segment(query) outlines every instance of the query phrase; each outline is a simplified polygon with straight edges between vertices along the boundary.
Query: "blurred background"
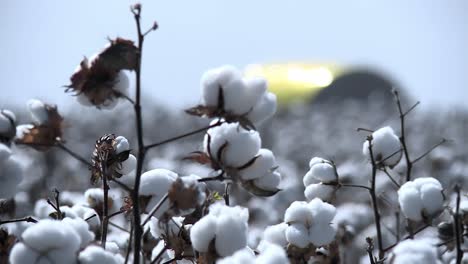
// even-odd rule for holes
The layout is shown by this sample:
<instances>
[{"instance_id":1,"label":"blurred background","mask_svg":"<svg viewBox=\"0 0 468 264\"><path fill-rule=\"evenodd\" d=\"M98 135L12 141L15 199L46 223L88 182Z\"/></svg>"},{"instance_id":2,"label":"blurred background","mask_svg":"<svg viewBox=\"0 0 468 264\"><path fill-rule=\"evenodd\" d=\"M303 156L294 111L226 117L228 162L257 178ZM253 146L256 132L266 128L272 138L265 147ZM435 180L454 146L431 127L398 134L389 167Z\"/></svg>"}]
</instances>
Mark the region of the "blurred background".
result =
<instances>
[{"instance_id":1,"label":"blurred background","mask_svg":"<svg viewBox=\"0 0 468 264\"><path fill-rule=\"evenodd\" d=\"M466 30L468 5L466 1L436 1L429 4L423 0L409 2L404 0L386 1L359 0L355 1L294 1L290 3L266 1L225 1L205 0L201 1L142 1L144 23L149 28L154 20L160 24L159 30L148 38L144 49L143 81L145 93L164 104L182 108L199 102L199 79L204 70L226 64L231 64L258 74L258 66L277 67L294 83L290 86L274 81L277 89L294 89L298 85L307 90L329 85L341 75L357 70L372 73L372 77L381 78L393 85L407 89L408 94L423 102L422 107L463 105L468 98L468 75L465 71L468 67L468 34ZM43 1L5 1L0 10L0 29L3 36L0 47L3 53L0 65L1 91L0 105L12 101L20 103L34 97L57 103L59 107L73 105L73 98L63 93L62 85L68 84L68 78L83 56L90 56L107 44L107 37L135 38L135 25L128 8L134 1L83 1L69 2L47 0ZM360 76L361 84L373 80ZM288 74L291 64L295 67Z\"/></svg>"}]
</instances>

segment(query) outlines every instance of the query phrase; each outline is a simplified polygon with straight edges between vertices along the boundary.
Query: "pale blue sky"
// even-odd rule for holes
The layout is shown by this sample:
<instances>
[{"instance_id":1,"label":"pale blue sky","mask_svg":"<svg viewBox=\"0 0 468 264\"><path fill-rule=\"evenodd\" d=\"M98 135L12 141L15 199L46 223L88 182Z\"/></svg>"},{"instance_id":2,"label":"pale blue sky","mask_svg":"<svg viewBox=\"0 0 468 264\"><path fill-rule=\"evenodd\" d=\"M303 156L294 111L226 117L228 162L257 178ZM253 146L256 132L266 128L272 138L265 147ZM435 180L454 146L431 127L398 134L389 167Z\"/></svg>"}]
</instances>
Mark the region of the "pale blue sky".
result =
<instances>
[{"instance_id":1,"label":"pale blue sky","mask_svg":"<svg viewBox=\"0 0 468 264\"><path fill-rule=\"evenodd\" d=\"M144 28L149 27L155 19L161 28L148 37L144 51L143 82L145 91L168 104L174 104L179 107L197 103L199 96L199 79L204 70L224 64L233 64L239 67L252 63L299 61L311 62L324 61L363 65L372 65L385 72L404 86L410 88L411 93L426 104L438 103L446 105L463 104L468 98L468 52L468 1L408 1L404 0L382 1L369 0L351 1L273 1L269 0L255 1L249 0L221 1L217 0L173 1L142 1L143 7ZM135 37L135 25L128 8L132 1L101 0L59 1L23 1L5 0L0 9L0 49L3 53L0 63L1 94L0 105L12 100L22 103L32 97L42 98L63 106L75 102L70 96L63 93L61 86L68 83L68 78L84 55L90 56L105 45L107 37Z\"/></svg>"}]
</instances>

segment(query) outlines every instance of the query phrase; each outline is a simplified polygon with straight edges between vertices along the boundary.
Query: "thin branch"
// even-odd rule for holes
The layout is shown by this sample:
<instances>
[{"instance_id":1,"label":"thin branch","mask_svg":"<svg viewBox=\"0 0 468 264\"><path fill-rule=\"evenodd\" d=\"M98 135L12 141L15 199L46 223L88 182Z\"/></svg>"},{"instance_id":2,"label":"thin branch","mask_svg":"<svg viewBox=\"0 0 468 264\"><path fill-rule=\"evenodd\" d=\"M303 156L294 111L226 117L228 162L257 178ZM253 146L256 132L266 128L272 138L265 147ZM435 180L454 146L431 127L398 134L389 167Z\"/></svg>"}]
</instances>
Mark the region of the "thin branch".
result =
<instances>
[{"instance_id":1,"label":"thin branch","mask_svg":"<svg viewBox=\"0 0 468 264\"><path fill-rule=\"evenodd\" d=\"M370 129L364 128L358 128L355 130L359 132L363 131L372 133L376 131Z\"/></svg>"},{"instance_id":2,"label":"thin branch","mask_svg":"<svg viewBox=\"0 0 468 264\"><path fill-rule=\"evenodd\" d=\"M371 188L367 186L362 185L350 184L345 184L341 183L340 182L339 187L343 187L358 188L367 189L365 190L371 191Z\"/></svg>"},{"instance_id":3,"label":"thin branch","mask_svg":"<svg viewBox=\"0 0 468 264\"><path fill-rule=\"evenodd\" d=\"M94 218L95 217L97 217L97 214L94 214L84 219L86 221L88 221Z\"/></svg>"},{"instance_id":4,"label":"thin branch","mask_svg":"<svg viewBox=\"0 0 468 264\"><path fill-rule=\"evenodd\" d=\"M394 90L394 93L399 113L401 134L400 138L399 138L402 145L405 156L406 163L407 167L406 181L410 181L411 179L411 175L412 167L413 165L409 156L409 151L406 143L405 132L405 115L410 112L403 113L403 112L399 95L398 91Z\"/></svg>"},{"instance_id":5,"label":"thin branch","mask_svg":"<svg viewBox=\"0 0 468 264\"><path fill-rule=\"evenodd\" d=\"M222 181L226 179L224 176L224 172L219 175L214 177L210 177L198 179L198 182L202 182L215 181Z\"/></svg>"},{"instance_id":6,"label":"thin branch","mask_svg":"<svg viewBox=\"0 0 468 264\"><path fill-rule=\"evenodd\" d=\"M418 101L404 113L403 112L403 116L406 116L408 114L417 107L420 103L420 101Z\"/></svg>"},{"instance_id":7,"label":"thin branch","mask_svg":"<svg viewBox=\"0 0 468 264\"><path fill-rule=\"evenodd\" d=\"M456 210L454 216L453 214L454 220L455 229L454 231L456 238L456 264L461 264L462 262L463 257L464 253L461 246L462 244L462 229L460 221L460 216L459 212L460 208L460 203L461 197L460 192L460 188L457 184L455 187L455 192L457 193L456 204Z\"/></svg>"},{"instance_id":8,"label":"thin branch","mask_svg":"<svg viewBox=\"0 0 468 264\"><path fill-rule=\"evenodd\" d=\"M230 184L231 183L227 182L225 184L225 190L224 197L225 203L228 207L230 204L230 199L229 194L230 188Z\"/></svg>"},{"instance_id":9,"label":"thin branch","mask_svg":"<svg viewBox=\"0 0 468 264\"><path fill-rule=\"evenodd\" d=\"M141 65L143 49L144 35L142 34L140 21L141 7L140 3L132 6L131 10L134 16L137 29L138 39L138 45L137 62L135 71L136 77L136 86L134 110L136 117L136 129L138 145L137 167L136 169L134 186L132 194L133 206L133 216L135 228L134 229L134 263L139 263L140 259L141 243L143 232L140 222L141 222L140 213L139 190L141 177L145 155L145 151L143 139L143 125L141 107Z\"/></svg>"},{"instance_id":10,"label":"thin branch","mask_svg":"<svg viewBox=\"0 0 468 264\"><path fill-rule=\"evenodd\" d=\"M89 167L93 166L92 165L91 162L90 162L86 159L73 151L63 144L62 142L58 141L57 140L56 145L57 147L63 150L73 157L77 160L86 165Z\"/></svg>"},{"instance_id":11,"label":"thin branch","mask_svg":"<svg viewBox=\"0 0 468 264\"><path fill-rule=\"evenodd\" d=\"M103 163L102 161L101 168L101 175L103 187L103 210L102 215L103 219L101 227L101 245L105 250L106 246L106 242L108 229L108 223L109 219L108 214L108 196L109 186L107 182L107 166L104 161Z\"/></svg>"},{"instance_id":12,"label":"thin branch","mask_svg":"<svg viewBox=\"0 0 468 264\"><path fill-rule=\"evenodd\" d=\"M39 222L37 220L30 216L27 217L26 217L15 219L6 220L4 221L0 221L0 225L11 223L20 222L24 222L35 223Z\"/></svg>"},{"instance_id":13,"label":"thin branch","mask_svg":"<svg viewBox=\"0 0 468 264\"><path fill-rule=\"evenodd\" d=\"M413 237L417 234L421 232L427 228L431 226L432 225L426 225L422 227L416 231L411 234L407 235L403 240L411 239ZM384 252L386 252L391 249L395 247L400 241L397 242L389 246L384 249Z\"/></svg>"},{"instance_id":14,"label":"thin branch","mask_svg":"<svg viewBox=\"0 0 468 264\"><path fill-rule=\"evenodd\" d=\"M445 139L442 139L442 140L433 146L428 150L420 156L412 161L414 163L418 162L420 160L426 156L430 153L435 149L441 145L447 142L449 140Z\"/></svg>"},{"instance_id":15,"label":"thin branch","mask_svg":"<svg viewBox=\"0 0 468 264\"><path fill-rule=\"evenodd\" d=\"M123 183L118 180L114 178L112 178L111 181L115 183L121 188L130 193L134 192L133 191L132 189Z\"/></svg>"},{"instance_id":16,"label":"thin branch","mask_svg":"<svg viewBox=\"0 0 468 264\"><path fill-rule=\"evenodd\" d=\"M164 140L163 141L150 144L144 147L146 151L152 148L160 146L171 142L176 141L180 139L194 135L205 131L211 128L216 127L222 124L224 122L217 122L214 124L212 124L208 126L200 128L196 130L180 135Z\"/></svg>"},{"instance_id":17,"label":"thin branch","mask_svg":"<svg viewBox=\"0 0 468 264\"><path fill-rule=\"evenodd\" d=\"M168 194L165 194L158 203L150 212L146 218L143 222L141 226L147 225L146 224L151 218L160 208L164 202L168 199Z\"/></svg>"},{"instance_id":18,"label":"thin branch","mask_svg":"<svg viewBox=\"0 0 468 264\"><path fill-rule=\"evenodd\" d=\"M392 182L397 188L400 188L400 184L393 178L387 170L385 167L382 171L383 171Z\"/></svg>"},{"instance_id":19,"label":"thin branch","mask_svg":"<svg viewBox=\"0 0 468 264\"><path fill-rule=\"evenodd\" d=\"M384 257L383 241L382 236L381 227L380 214L377 202L376 189L376 182L377 168L374 157L373 153L372 144L372 136L369 136L367 139L369 143L368 146L369 152L371 159L372 168L371 185L371 189L369 192L371 197L374 214L375 223L376 227L377 235L377 241L379 253L379 259L383 259Z\"/></svg>"},{"instance_id":20,"label":"thin branch","mask_svg":"<svg viewBox=\"0 0 468 264\"><path fill-rule=\"evenodd\" d=\"M126 252L125 257L125 262L123 263L127 264L127 263L129 259L130 254L132 246L132 242L134 231L133 233L134 226L133 224L129 225L131 226L129 237L129 241L128 243Z\"/></svg>"},{"instance_id":21,"label":"thin branch","mask_svg":"<svg viewBox=\"0 0 468 264\"><path fill-rule=\"evenodd\" d=\"M129 233L131 232L122 227L110 221L109 220L108 224L124 232Z\"/></svg>"},{"instance_id":22,"label":"thin branch","mask_svg":"<svg viewBox=\"0 0 468 264\"><path fill-rule=\"evenodd\" d=\"M367 252L369 257L370 263L371 264L376 264L375 261L375 259L373 255L374 246L372 238L368 237L367 236L366 241L368 245L366 249Z\"/></svg>"},{"instance_id":23,"label":"thin branch","mask_svg":"<svg viewBox=\"0 0 468 264\"><path fill-rule=\"evenodd\" d=\"M151 262L150 264L156 264L159 259L161 258L164 253L168 248L168 247L166 244L163 248L158 254Z\"/></svg>"}]
</instances>

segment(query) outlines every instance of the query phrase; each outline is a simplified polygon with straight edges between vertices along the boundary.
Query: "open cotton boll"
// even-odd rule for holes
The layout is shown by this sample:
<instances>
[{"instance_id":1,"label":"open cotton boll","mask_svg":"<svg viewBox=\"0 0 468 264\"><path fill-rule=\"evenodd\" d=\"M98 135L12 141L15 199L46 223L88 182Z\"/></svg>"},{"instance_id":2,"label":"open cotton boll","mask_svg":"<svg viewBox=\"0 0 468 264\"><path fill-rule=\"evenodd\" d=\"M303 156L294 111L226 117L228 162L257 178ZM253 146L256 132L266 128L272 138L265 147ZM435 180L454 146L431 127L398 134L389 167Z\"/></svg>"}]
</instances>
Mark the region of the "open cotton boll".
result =
<instances>
[{"instance_id":1,"label":"open cotton boll","mask_svg":"<svg viewBox=\"0 0 468 264\"><path fill-rule=\"evenodd\" d=\"M317 183L319 184L311 184L306 187L304 191L304 194L308 201L310 201L314 199L315 198L319 198L322 200L327 201L331 200L336 190L336 187L328 185L326 185L322 183Z\"/></svg>"},{"instance_id":2,"label":"open cotton boll","mask_svg":"<svg viewBox=\"0 0 468 264\"><path fill-rule=\"evenodd\" d=\"M423 263L428 264L438 264L437 248L430 241L420 240L414 240L410 239L399 242L393 250L393 256L389 259L391 259L391 263L398 264Z\"/></svg>"},{"instance_id":3,"label":"open cotton boll","mask_svg":"<svg viewBox=\"0 0 468 264\"><path fill-rule=\"evenodd\" d=\"M332 205L321 200L317 198L311 201L308 205L309 206L312 213L313 222L314 226L316 224L323 224L327 225L332 221L336 214L336 208Z\"/></svg>"},{"instance_id":4,"label":"open cotton boll","mask_svg":"<svg viewBox=\"0 0 468 264\"><path fill-rule=\"evenodd\" d=\"M115 143L114 147L117 154L122 153L122 152L130 150L130 145L128 141L125 137L121 136L119 136L115 138Z\"/></svg>"},{"instance_id":5,"label":"open cotton boll","mask_svg":"<svg viewBox=\"0 0 468 264\"><path fill-rule=\"evenodd\" d=\"M120 264L124 262L124 260L121 256L117 255L114 254L105 250L101 247L93 245L89 246L85 249L86 250L81 251L78 257L79 263L82 264L92 264L96 263L103 264Z\"/></svg>"},{"instance_id":6,"label":"open cotton boll","mask_svg":"<svg viewBox=\"0 0 468 264\"><path fill-rule=\"evenodd\" d=\"M174 183L178 176L176 173L169 170L163 169L155 169L146 172L141 175L141 182L139 191L140 195L145 196L151 196L150 200L146 206L146 210L149 211L153 208L168 191L172 184ZM155 217L159 217L163 213L170 207L167 200L157 212L156 211Z\"/></svg>"},{"instance_id":7,"label":"open cotton boll","mask_svg":"<svg viewBox=\"0 0 468 264\"><path fill-rule=\"evenodd\" d=\"M287 223L293 223L298 222L303 224L307 224L311 223L312 219L312 213L306 201L294 201L288 208L285 212L284 221Z\"/></svg>"},{"instance_id":8,"label":"open cotton boll","mask_svg":"<svg viewBox=\"0 0 468 264\"><path fill-rule=\"evenodd\" d=\"M247 248L243 248L243 249L236 251L233 255L229 256L217 261L216 264L246 264L255 263L255 255L253 251L251 249Z\"/></svg>"},{"instance_id":9,"label":"open cotton boll","mask_svg":"<svg viewBox=\"0 0 468 264\"><path fill-rule=\"evenodd\" d=\"M84 194L85 199L87 202L91 207L95 207L99 204L104 202L104 194L102 189L100 188L89 188L91 189L87 189Z\"/></svg>"},{"instance_id":10,"label":"open cotton boll","mask_svg":"<svg viewBox=\"0 0 468 264\"><path fill-rule=\"evenodd\" d=\"M263 234L263 240L272 243L276 244L282 247L286 247L286 246L288 242L286 239L285 233L286 229L289 226L285 223L282 223L278 224L266 227Z\"/></svg>"},{"instance_id":11,"label":"open cotton boll","mask_svg":"<svg viewBox=\"0 0 468 264\"><path fill-rule=\"evenodd\" d=\"M316 246L321 246L326 245L330 243L334 240L336 234L336 230L333 226L327 225L312 225L309 230L309 241Z\"/></svg>"},{"instance_id":12,"label":"open cotton boll","mask_svg":"<svg viewBox=\"0 0 468 264\"><path fill-rule=\"evenodd\" d=\"M285 232L287 241L292 244L298 247L303 248L307 247L308 246L310 242L309 241L308 230L304 224L300 223L294 223L290 225L289 225L286 230Z\"/></svg>"},{"instance_id":13,"label":"open cotton boll","mask_svg":"<svg viewBox=\"0 0 468 264\"><path fill-rule=\"evenodd\" d=\"M202 252L207 252L210 242L215 238L216 232L216 224L217 220L215 216L208 214L195 223L190 230L190 238L193 246L197 251Z\"/></svg>"},{"instance_id":14,"label":"open cotton boll","mask_svg":"<svg viewBox=\"0 0 468 264\"><path fill-rule=\"evenodd\" d=\"M219 88L223 89L227 84L234 80L240 80L242 77L240 72L234 67L230 65L226 65L224 66L206 71L202 76L201 80L202 94L202 103L206 106L218 106L219 92Z\"/></svg>"},{"instance_id":15,"label":"open cotton boll","mask_svg":"<svg viewBox=\"0 0 468 264\"><path fill-rule=\"evenodd\" d=\"M383 161L382 165L392 167L396 165L400 160L402 156L401 149L401 144L399 139L391 127L387 126L379 129L372 133L372 150L375 162L378 163ZM363 154L370 159L369 145L369 141L366 140L363 145ZM398 153L396 152L401 151Z\"/></svg>"},{"instance_id":16,"label":"open cotton boll","mask_svg":"<svg viewBox=\"0 0 468 264\"><path fill-rule=\"evenodd\" d=\"M316 163L311 166L309 171L306 174L303 179L304 186L307 186L313 183L322 182L328 183L335 182L339 179L336 173L335 167L331 164L327 162L322 162L320 163Z\"/></svg>"},{"instance_id":17,"label":"open cotton boll","mask_svg":"<svg viewBox=\"0 0 468 264\"><path fill-rule=\"evenodd\" d=\"M18 160L10 156L9 158L2 161L0 161L0 167L2 171L0 175L0 198L10 198L14 197L17 192L18 185L19 185L23 178L23 169L20 164Z\"/></svg>"},{"instance_id":18,"label":"open cotton boll","mask_svg":"<svg viewBox=\"0 0 468 264\"><path fill-rule=\"evenodd\" d=\"M81 241L80 237L73 227L63 222L54 220L44 219L26 229L21 236L22 240L13 246L9 259L12 264L29 263L76 263L76 254L80 247ZM34 261L24 262L26 260L30 260L34 258ZM40 255L36 253L40 251Z\"/></svg>"},{"instance_id":19,"label":"open cotton boll","mask_svg":"<svg viewBox=\"0 0 468 264\"><path fill-rule=\"evenodd\" d=\"M48 122L49 115L45 105L42 101L35 99L30 99L27 103L27 107L29 111L34 122L38 124L44 124Z\"/></svg>"},{"instance_id":20,"label":"open cotton boll","mask_svg":"<svg viewBox=\"0 0 468 264\"><path fill-rule=\"evenodd\" d=\"M16 138L20 139L24 137L25 134L29 133L29 132L34 126L31 124L25 124L23 125L18 125L16 128Z\"/></svg>"},{"instance_id":21,"label":"open cotton boll","mask_svg":"<svg viewBox=\"0 0 468 264\"><path fill-rule=\"evenodd\" d=\"M174 217L167 221L167 227L164 222L160 222L157 218L153 217L152 217L149 224L150 232L155 238L159 238L163 236L169 237L170 236L177 236L180 230L180 229L183 225L184 218L182 217Z\"/></svg>"},{"instance_id":22,"label":"open cotton boll","mask_svg":"<svg viewBox=\"0 0 468 264\"><path fill-rule=\"evenodd\" d=\"M235 215L222 215L217 219L216 228L216 232L215 247L218 254L223 257L228 256L234 253L234 252L247 246L247 223L241 220Z\"/></svg>"},{"instance_id":23,"label":"open cotton boll","mask_svg":"<svg viewBox=\"0 0 468 264\"><path fill-rule=\"evenodd\" d=\"M236 217L240 220L244 222L247 222L249 218L249 213L248 209L243 207L237 206L232 207L230 206L226 206L224 203L219 202L212 204L209 208L209 214L214 216L219 217L223 215L230 215Z\"/></svg>"},{"instance_id":24,"label":"open cotton boll","mask_svg":"<svg viewBox=\"0 0 468 264\"><path fill-rule=\"evenodd\" d=\"M266 92L262 97L260 100L249 113L246 117L253 123L259 124L273 116L277 109L277 98L275 94L268 92Z\"/></svg>"},{"instance_id":25,"label":"open cotton boll","mask_svg":"<svg viewBox=\"0 0 468 264\"><path fill-rule=\"evenodd\" d=\"M273 172L269 172L261 177L254 180L254 185L262 190L273 191L277 190L278 185L279 185L281 180L281 176L279 172L275 171Z\"/></svg>"},{"instance_id":26,"label":"open cotton boll","mask_svg":"<svg viewBox=\"0 0 468 264\"><path fill-rule=\"evenodd\" d=\"M261 241L258 247L258 249L260 252L255 261L256 264L284 264L289 263L289 261L286 253L283 247L281 247L275 244L270 243L266 241Z\"/></svg>"},{"instance_id":27,"label":"open cotton boll","mask_svg":"<svg viewBox=\"0 0 468 264\"><path fill-rule=\"evenodd\" d=\"M221 161L225 166L238 167L244 165L257 155L260 149L261 143L260 137L257 131L251 130L249 131L243 128L237 123L223 123L222 125L209 129L204 140L204 149L208 154L208 134L210 138L210 147L212 158L219 159L216 156L220 148L227 143L227 144L222 153Z\"/></svg>"},{"instance_id":28,"label":"open cotton boll","mask_svg":"<svg viewBox=\"0 0 468 264\"><path fill-rule=\"evenodd\" d=\"M92 241L93 241L95 236L94 233L90 232L88 223L84 220L80 218L74 218L74 219L66 217L61 221L66 224L67 224L73 228L77 233L80 237L80 247L83 248L87 245Z\"/></svg>"},{"instance_id":29,"label":"open cotton boll","mask_svg":"<svg viewBox=\"0 0 468 264\"><path fill-rule=\"evenodd\" d=\"M100 221L99 217L97 217L97 212L93 209L85 206L83 205L77 205L79 204L72 206L72 210L76 213L75 214L82 219L89 219L85 222L87 222L89 226L93 229L96 229L100 227ZM96 216L92 217L94 215L96 215Z\"/></svg>"},{"instance_id":30,"label":"open cotton boll","mask_svg":"<svg viewBox=\"0 0 468 264\"><path fill-rule=\"evenodd\" d=\"M420 178L407 182L401 186L398 192L398 201L403 213L407 218L415 221L419 221L423 219L423 217L429 217L443 210L444 197L442 191L443 189L440 183L435 178L427 177L425 178Z\"/></svg>"},{"instance_id":31,"label":"open cotton boll","mask_svg":"<svg viewBox=\"0 0 468 264\"><path fill-rule=\"evenodd\" d=\"M126 175L132 172L136 169L137 161L136 157L134 155L130 154L127 159L122 162L121 161L121 166L119 170L118 168L118 172L123 175Z\"/></svg>"},{"instance_id":32,"label":"open cotton boll","mask_svg":"<svg viewBox=\"0 0 468 264\"><path fill-rule=\"evenodd\" d=\"M260 149L254 162L249 166L239 171L240 174L243 180L250 180L262 177L277 166L275 157L272 151L263 148Z\"/></svg>"},{"instance_id":33,"label":"open cotton boll","mask_svg":"<svg viewBox=\"0 0 468 264\"><path fill-rule=\"evenodd\" d=\"M124 95L128 95L128 91L130 83L127 75L124 70L120 70L118 74L115 81L113 88L115 91L119 92Z\"/></svg>"}]
</instances>

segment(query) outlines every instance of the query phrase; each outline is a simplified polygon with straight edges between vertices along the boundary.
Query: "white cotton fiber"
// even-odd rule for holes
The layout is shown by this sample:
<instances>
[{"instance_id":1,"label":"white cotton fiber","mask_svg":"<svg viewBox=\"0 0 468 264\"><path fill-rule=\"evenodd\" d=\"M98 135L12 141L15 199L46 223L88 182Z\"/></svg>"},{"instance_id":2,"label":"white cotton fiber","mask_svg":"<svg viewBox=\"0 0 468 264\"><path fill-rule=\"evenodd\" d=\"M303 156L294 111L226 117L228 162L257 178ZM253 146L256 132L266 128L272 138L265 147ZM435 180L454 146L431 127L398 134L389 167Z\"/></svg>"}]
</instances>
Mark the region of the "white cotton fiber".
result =
<instances>
[{"instance_id":1,"label":"white cotton fiber","mask_svg":"<svg viewBox=\"0 0 468 264\"><path fill-rule=\"evenodd\" d=\"M263 240L276 244L282 247L285 247L288 243L286 239L285 232L288 226L286 223L281 223L279 224L278 224L266 227L263 234Z\"/></svg>"},{"instance_id":2,"label":"white cotton fiber","mask_svg":"<svg viewBox=\"0 0 468 264\"><path fill-rule=\"evenodd\" d=\"M389 166L391 167L396 165L402 157L402 151L398 152L401 148L401 144L399 139L391 127L387 126L379 129L372 133L372 150L375 162L378 163L383 161L382 165ZM363 153L370 161L369 141L366 140L363 145Z\"/></svg>"},{"instance_id":3,"label":"white cotton fiber","mask_svg":"<svg viewBox=\"0 0 468 264\"><path fill-rule=\"evenodd\" d=\"M27 106L32 118L35 123L40 124L44 124L48 122L49 115L45 105L42 101L35 99L31 99L27 102Z\"/></svg>"},{"instance_id":4,"label":"white cotton fiber","mask_svg":"<svg viewBox=\"0 0 468 264\"><path fill-rule=\"evenodd\" d=\"M298 247L303 248L307 247L308 244L309 246L309 242L308 231L305 225L301 223L294 223L290 225L289 225L286 230L285 232L287 241L292 244Z\"/></svg>"},{"instance_id":5,"label":"white cotton fiber","mask_svg":"<svg viewBox=\"0 0 468 264\"><path fill-rule=\"evenodd\" d=\"M254 163L240 171L243 180L249 180L259 178L267 173L277 166L275 157L272 151L267 149L263 148L258 151L257 156Z\"/></svg>"}]
</instances>

